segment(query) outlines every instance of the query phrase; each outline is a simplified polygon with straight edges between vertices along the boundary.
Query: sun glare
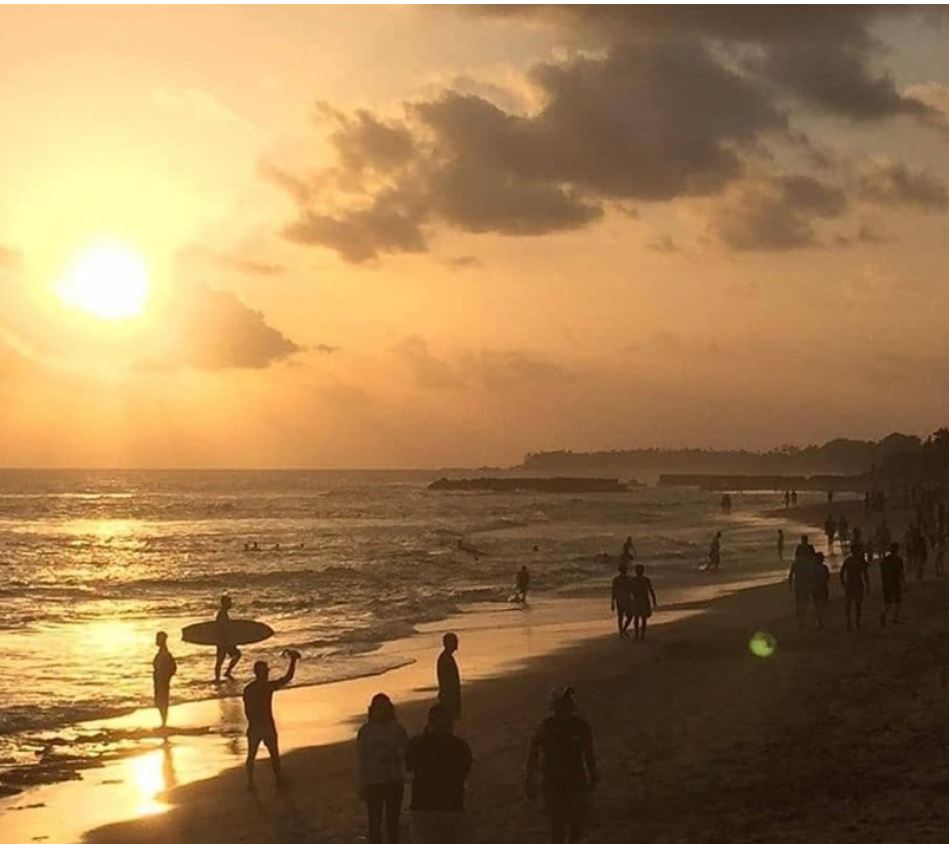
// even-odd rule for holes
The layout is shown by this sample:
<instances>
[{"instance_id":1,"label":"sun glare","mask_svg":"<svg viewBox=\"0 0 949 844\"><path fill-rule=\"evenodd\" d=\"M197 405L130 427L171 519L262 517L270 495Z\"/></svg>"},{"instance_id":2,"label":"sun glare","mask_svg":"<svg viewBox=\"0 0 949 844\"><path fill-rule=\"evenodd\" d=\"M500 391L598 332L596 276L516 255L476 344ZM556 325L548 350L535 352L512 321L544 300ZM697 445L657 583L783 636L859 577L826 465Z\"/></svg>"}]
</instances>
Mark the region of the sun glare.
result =
<instances>
[{"instance_id":1,"label":"sun glare","mask_svg":"<svg viewBox=\"0 0 949 844\"><path fill-rule=\"evenodd\" d=\"M133 317L142 314L148 296L149 286L148 273L144 259L137 253L123 246L114 244L99 244L85 249L77 254L56 287L58 296L67 307L74 308L103 319L115 320Z\"/></svg>"}]
</instances>

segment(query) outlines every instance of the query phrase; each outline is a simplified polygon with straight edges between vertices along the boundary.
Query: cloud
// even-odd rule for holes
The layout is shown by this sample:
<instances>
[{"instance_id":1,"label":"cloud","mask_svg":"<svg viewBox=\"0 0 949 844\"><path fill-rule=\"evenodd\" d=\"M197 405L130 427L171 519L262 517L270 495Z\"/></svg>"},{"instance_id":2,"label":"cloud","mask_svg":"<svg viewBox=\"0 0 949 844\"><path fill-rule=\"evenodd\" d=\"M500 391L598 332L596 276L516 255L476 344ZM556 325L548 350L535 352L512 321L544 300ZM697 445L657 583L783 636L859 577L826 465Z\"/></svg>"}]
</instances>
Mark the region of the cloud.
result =
<instances>
[{"instance_id":1,"label":"cloud","mask_svg":"<svg viewBox=\"0 0 949 844\"><path fill-rule=\"evenodd\" d=\"M604 55L536 65L529 74L543 105L531 115L507 111L484 97L447 90L432 98L407 104L403 121L385 121L363 110L351 118L325 108L320 113L338 122L331 139L337 154L337 167L305 180L268 165L262 173L293 196L299 208L298 218L284 227L285 236L295 242L328 247L350 262L370 261L381 253L420 252L427 248L426 228L438 223L472 233L492 232L512 236L539 235L581 228L603 217L605 203L708 195L717 192L743 173L741 149L753 146L764 132L785 132L786 116L768 102L765 92L717 62L700 43L620 46Z\"/></svg>"},{"instance_id":2,"label":"cloud","mask_svg":"<svg viewBox=\"0 0 949 844\"><path fill-rule=\"evenodd\" d=\"M325 355L329 355L334 354L340 351L340 347L324 343L320 343L310 347L310 350Z\"/></svg>"},{"instance_id":3,"label":"cloud","mask_svg":"<svg viewBox=\"0 0 949 844\"><path fill-rule=\"evenodd\" d=\"M455 390L472 387L479 387L490 392L500 392L534 386L542 386L571 379L573 374L558 364L521 350L486 350L468 351L460 354L455 362L450 362L436 356L430 351L427 342L416 334L405 338L394 349L395 354L407 365L416 383L426 389L436 391Z\"/></svg>"},{"instance_id":4,"label":"cloud","mask_svg":"<svg viewBox=\"0 0 949 844\"><path fill-rule=\"evenodd\" d=\"M484 263L478 257L470 255L463 255L444 260L449 267L457 270L470 269L480 269L484 267Z\"/></svg>"},{"instance_id":5,"label":"cloud","mask_svg":"<svg viewBox=\"0 0 949 844\"><path fill-rule=\"evenodd\" d=\"M789 175L776 178L752 180L739 186L713 209L710 227L717 238L728 247L738 251L780 251L818 245L812 222L818 218L833 218L843 213L847 206L847 200L842 190L805 175Z\"/></svg>"},{"instance_id":6,"label":"cloud","mask_svg":"<svg viewBox=\"0 0 949 844\"><path fill-rule=\"evenodd\" d=\"M180 251L179 256L187 260L194 260L222 268L234 270L246 274L262 276L276 275L284 272L286 268L281 265L249 258L237 253L221 252L202 246L191 246Z\"/></svg>"},{"instance_id":7,"label":"cloud","mask_svg":"<svg viewBox=\"0 0 949 844\"><path fill-rule=\"evenodd\" d=\"M858 186L862 198L885 205L910 205L925 211L945 211L949 205L949 192L943 182L937 177L921 169L914 169L902 163L883 158L879 158L866 163L859 177Z\"/></svg>"},{"instance_id":8,"label":"cloud","mask_svg":"<svg viewBox=\"0 0 949 844\"><path fill-rule=\"evenodd\" d=\"M876 245L888 242L888 239L885 235L880 232L871 224L864 222L859 225L857 229L852 235L848 234L837 234L834 239L836 245L842 247L847 247L859 244L872 245Z\"/></svg>"},{"instance_id":9,"label":"cloud","mask_svg":"<svg viewBox=\"0 0 949 844\"><path fill-rule=\"evenodd\" d=\"M650 241L646 244L648 248L661 253L668 254L674 253L680 251L678 247L670 236L664 235Z\"/></svg>"},{"instance_id":10,"label":"cloud","mask_svg":"<svg viewBox=\"0 0 949 844\"><path fill-rule=\"evenodd\" d=\"M454 390L463 387L465 382L452 366L431 353L425 340L417 335L412 335L405 338L394 348L394 352L407 366L417 384L426 389L439 391L446 390Z\"/></svg>"},{"instance_id":11,"label":"cloud","mask_svg":"<svg viewBox=\"0 0 949 844\"><path fill-rule=\"evenodd\" d=\"M251 124L207 91L200 88L191 87L175 90L159 88L152 92L152 101L163 107L187 112L204 120L211 120L229 124L233 127L250 128Z\"/></svg>"},{"instance_id":12,"label":"cloud","mask_svg":"<svg viewBox=\"0 0 949 844\"><path fill-rule=\"evenodd\" d=\"M164 304L155 321L159 327L147 334L141 342L140 366L147 369L167 369L188 368L208 370L265 368L299 352L303 349L267 323L262 313L243 304L237 296L229 291L215 289L203 284L192 284L180 287Z\"/></svg>"}]
</instances>

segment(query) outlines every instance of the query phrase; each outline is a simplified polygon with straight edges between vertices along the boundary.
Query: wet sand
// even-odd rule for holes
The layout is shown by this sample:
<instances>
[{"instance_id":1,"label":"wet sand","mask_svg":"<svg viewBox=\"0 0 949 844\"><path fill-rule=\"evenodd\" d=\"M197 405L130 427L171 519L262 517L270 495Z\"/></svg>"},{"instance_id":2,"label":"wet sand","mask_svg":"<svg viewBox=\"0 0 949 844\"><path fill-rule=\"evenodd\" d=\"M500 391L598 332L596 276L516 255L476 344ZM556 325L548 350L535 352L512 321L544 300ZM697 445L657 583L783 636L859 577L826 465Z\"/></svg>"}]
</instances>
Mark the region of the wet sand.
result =
<instances>
[{"instance_id":1,"label":"wet sand","mask_svg":"<svg viewBox=\"0 0 949 844\"><path fill-rule=\"evenodd\" d=\"M473 842L543 842L542 818L521 796L522 769L529 732L544 713L544 690L557 683L571 682L596 732L602 779L588 841L620 844L638 840L669 842L939 841L949 818L949 729L945 666L949 657L949 626L944 619L948 588L941 583L910 588L906 624L881 630L869 623L861 633L844 632L839 591L835 584L830 629L796 631L789 598L783 586L765 586L677 609L704 612L654 630L646 645L604 638L529 662L529 670L478 683L468 690L462 733L471 741L477 761L467 797ZM240 770L173 791L171 812L97 831L88 837L93 843L354 842L364 833L363 814L353 789L352 743L290 752L285 762L294 786L285 797L275 793L263 777L258 799L248 797ZM766 660L750 654L748 638L761 628L777 637L777 652ZM402 719L413 732L422 724L420 706L404 706ZM875 592L867 620L874 618Z\"/></svg>"},{"instance_id":2,"label":"wet sand","mask_svg":"<svg viewBox=\"0 0 949 844\"><path fill-rule=\"evenodd\" d=\"M421 626L416 636L386 644L384 648L408 664L383 675L317 686L289 688L278 693L275 703L283 751L352 741L370 696L383 688L402 704L408 726L421 725L424 709L433 696L433 668L444 629L456 629L462 640L461 664L466 682L477 686L517 673L558 650L610 634L608 596L533 600L525 611L513 605L483 605L446 621ZM118 821L159 815L170 808L160 795L170 788L217 776L242 762L244 721L240 700L234 696L173 706L169 721L173 731L167 743L151 738L152 751L141 753L142 736L155 728L156 711L146 709L127 716L78 725L75 732L93 738L103 747L103 764L83 771L79 779L31 789L0 803L0 842L41 840L51 844L73 844L91 829ZM667 599L690 605L700 597L709 600L741 585L723 578L715 584L696 577L694 586L685 581L666 587ZM661 626L675 622L699 610L685 606L664 610L656 620ZM260 773L262 793L268 793L270 770L263 756ZM349 790L353 776L350 765L344 784ZM242 684L235 682L230 692L238 694ZM225 829L220 840L230 840Z\"/></svg>"}]
</instances>

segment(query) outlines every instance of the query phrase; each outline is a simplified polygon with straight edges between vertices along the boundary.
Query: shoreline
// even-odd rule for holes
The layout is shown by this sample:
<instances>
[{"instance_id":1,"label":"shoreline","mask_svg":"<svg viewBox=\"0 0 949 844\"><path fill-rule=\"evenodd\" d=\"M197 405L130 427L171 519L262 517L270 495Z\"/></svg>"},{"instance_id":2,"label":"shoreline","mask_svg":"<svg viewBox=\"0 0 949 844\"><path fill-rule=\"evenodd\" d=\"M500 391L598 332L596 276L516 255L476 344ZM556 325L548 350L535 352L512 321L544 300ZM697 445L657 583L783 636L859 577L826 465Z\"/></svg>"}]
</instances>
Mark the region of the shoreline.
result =
<instances>
[{"instance_id":1,"label":"shoreline","mask_svg":"<svg viewBox=\"0 0 949 844\"><path fill-rule=\"evenodd\" d=\"M348 746L370 696L381 688L393 694L411 730L419 726L433 689L433 667L441 631L454 628L462 637L461 665L467 689L479 697L487 684L499 689L524 673L524 665L546 666L588 647L597 648L616 637L606 598L558 596L535 599L529 616L509 605L481 610L472 609L441 621L422 624L414 636L385 643L379 651L397 652L409 665L356 679L288 688L277 696L276 707L282 747L290 756ZM51 844L72 844L82 836L95 841L93 830L139 817L149 818L149 824L160 823L165 813L175 815L179 792L230 776L242 760L243 717L238 697L223 697L173 706L170 722L178 732L164 745L156 737L152 751L130 750L128 755L106 760L103 767L85 771L80 779L34 788L0 802L0 835L39 837ZM756 572L723 570L710 581L708 574L679 570L663 575L654 570L661 603L652 627L678 626L742 588L753 588L757 583L779 579L780 573L761 568ZM135 731L154 724L155 710L145 709L117 718L88 722L83 726L110 731ZM737 527L773 517L748 510L729 519ZM110 799L89 806L90 787L96 795L102 785ZM268 772L263 761L261 775L265 784ZM529 624L504 624L531 619Z\"/></svg>"}]
</instances>

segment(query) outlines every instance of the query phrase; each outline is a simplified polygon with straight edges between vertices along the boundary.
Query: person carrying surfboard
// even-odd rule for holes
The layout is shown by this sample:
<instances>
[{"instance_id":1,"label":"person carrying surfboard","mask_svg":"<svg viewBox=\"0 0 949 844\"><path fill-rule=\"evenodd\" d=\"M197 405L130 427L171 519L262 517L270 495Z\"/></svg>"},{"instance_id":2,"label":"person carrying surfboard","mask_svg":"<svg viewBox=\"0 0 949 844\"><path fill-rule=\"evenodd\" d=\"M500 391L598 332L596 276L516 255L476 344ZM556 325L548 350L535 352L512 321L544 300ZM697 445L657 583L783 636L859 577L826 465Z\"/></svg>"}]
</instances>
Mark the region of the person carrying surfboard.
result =
<instances>
[{"instance_id":1,"label":"person carrying surfboard","mask_svg":"<svg viewBox=\"0 0 949 844\"><path fill-rule=\"evenodd\" d=\"M246 765L249 789L254 791L254 765L260 744L264 744L268 751L276 783L280 788L283 784L280 767L280 759L277 730L273 714L272 703L273 693L288 684L294 677L297 662L300 658L300 652L293 650L284 650L284 654L289 660L289 667L284 676L277 680L269 681L269 667L267 662L262 660L255 662L253 668L255 679L244 688L243 695L244 710L248 722L247 735L248 743Z\"/></svg>"},{"instance_id":2,"label":"person carrying surfboard","mask_svg":"<svg viewBox=\"0 0 949 844\"><path fill-rule=\"evenodd\" d=\"M241 657L241 652L236 645L228 643L227 629L230 622L229 611L232 606L232 600L227 594L220 598L220 608L217 613L216 620L220 630L218 643L216 649L216 656L214 674L216 683L221 683L221 671L226 658L231 658L224 673L224 678L233 679L232 671Z\"/></svg>"}]
</instances>

